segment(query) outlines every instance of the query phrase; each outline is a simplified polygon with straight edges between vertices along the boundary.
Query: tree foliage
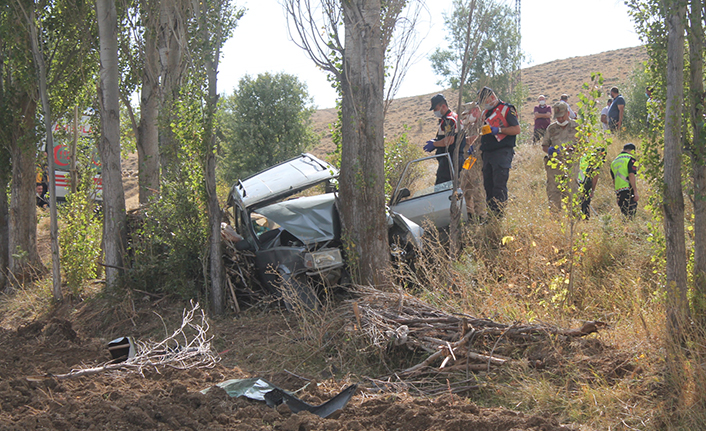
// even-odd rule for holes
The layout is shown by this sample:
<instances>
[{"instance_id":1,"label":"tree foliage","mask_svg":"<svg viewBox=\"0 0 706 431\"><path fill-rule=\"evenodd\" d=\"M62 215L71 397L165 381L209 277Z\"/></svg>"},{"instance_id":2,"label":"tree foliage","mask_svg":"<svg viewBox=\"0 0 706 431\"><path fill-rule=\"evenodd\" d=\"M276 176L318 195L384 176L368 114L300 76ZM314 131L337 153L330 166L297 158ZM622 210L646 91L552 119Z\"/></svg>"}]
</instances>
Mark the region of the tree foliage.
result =
<instances>
[{"instance_id":1,"label":"tree foliage","mask_svg":"<svg viewBox=\"0 0 706 431\"><path fill-rule=\"evenodd\" d=\"M516 23L516 14L508 5L494 0L454 0L452 12L445 14L446 46L437 49L429 56L435 73L441 77L440 83L448 84L454 89L458 88L461 81L462 70L467 71L463 81L475 87L490 86L500 95L509 95L513 87L513 72L519 69L522 57L516 47L520 45L520 35ZM471 37L469 41L470 51L465 69L462 64L467 44L466 37L468 23L470 14L473 14L470 31Z\"/></svg>"},{"instance_id":2,"label":"tree foliage","mask_svg":"<svg viewBox=\"0 0 706 431\"><path fill-rule=\"evenodd\" d=\"M265 73L253 78L247 75L239 81L239 85L233 94L224 98L221 111L223 157L221 161L221 177L229 183L239 178L243 178L308 150L316 143L316 137L313 131L311 119L314 109L306 85L295 76L284 73L273 74Z\"/></svg>"}]
</instances>

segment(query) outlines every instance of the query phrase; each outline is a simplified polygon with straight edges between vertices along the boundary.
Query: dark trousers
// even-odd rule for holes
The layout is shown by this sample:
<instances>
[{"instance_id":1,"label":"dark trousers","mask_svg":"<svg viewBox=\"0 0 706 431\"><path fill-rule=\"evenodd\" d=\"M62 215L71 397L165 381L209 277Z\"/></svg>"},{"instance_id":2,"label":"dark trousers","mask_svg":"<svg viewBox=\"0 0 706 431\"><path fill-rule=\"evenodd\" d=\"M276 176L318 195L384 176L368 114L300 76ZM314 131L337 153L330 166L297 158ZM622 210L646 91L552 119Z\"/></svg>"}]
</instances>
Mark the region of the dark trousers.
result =
<instances>
[{"instance_id":1,"label":"dark trousers","mask_svg":"<svg viewBox=\"0 0 706 431\"><path fill-rule=\"evenodd\" d=\"M617 202L620 209L623 215L631 219L636 213L638 203L634 201L633 196L632 190L624 190L617 193Z\"/></svg>"},{"instance_id":2,"label":"dark trousers","mask_svg":"<svg viewBox=\"0 0 706 431\"><path fill-rule=\"evenodd\" d=\"M438 162L438 166L436 174L436 178L435 183L436 185L444 183L453 179L449 162L448 158L445 157L437 158Z\"/></svg>"},{"instance_id":3,"label":"dark trousers","mask_svg":"<svg viewBox=\"0 0 706 431\"><path fill-rule=\"evenodd\" d=\"M533 143L537 143L538 141L542 141L544 136L546 132L546 129L541 129L535 128L533 134Z\"/></svg>"},{"instance_id":4,"label":"dark trousers","mask_svg":"<svg viewBox=\"0 0 706 431\"><path fill-rule=\"evenodd\" d=\"M584 215L585 220L590 218L591 191L592 189L592 181L590 178L586 178L584 183L580 184L579 189L581 200L581 210Z\"/></svg>"},{"instance_id":5,"label":"dark trousers","mask_svg":"<svg viewBox=\"0 0 706 431\"><path fill-rule=\"evenodd\" d=\"M485 151L482 153L483 165L483 179L488 209L493 212L496 216L502 216L504 204L507 200L508 196L507 184L509 177L509 172L514 154L513 148L501 148L493 151Z\"/></svg>"}]
</instances>

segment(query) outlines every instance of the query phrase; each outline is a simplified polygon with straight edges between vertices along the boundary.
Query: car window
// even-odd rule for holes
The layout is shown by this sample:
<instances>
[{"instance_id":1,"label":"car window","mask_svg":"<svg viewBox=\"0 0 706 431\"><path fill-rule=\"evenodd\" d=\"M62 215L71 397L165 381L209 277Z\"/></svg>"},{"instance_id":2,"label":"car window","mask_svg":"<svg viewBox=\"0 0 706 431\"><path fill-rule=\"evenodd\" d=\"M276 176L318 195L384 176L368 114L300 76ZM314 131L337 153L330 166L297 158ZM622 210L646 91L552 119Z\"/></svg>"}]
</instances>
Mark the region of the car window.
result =
<instances>
[{"instance_id":1,"label":"car window","mask_svg":"<svg viewBox=\"0 0 706 431\"><path fill-rule=\"evenodd\" d=\"M274 229L281 228L278 224L268 219L263 215L256 212L251 213L251 218L253 229L258 237L259 238L265 233Z\"/></svg>"},{"instance_id":2,"label":"car window","mask_svg":"<svg viewBox=\"0 0 706 431\"><path fill-rule=\"evenodd\" d=\"M410 163L399 186L400 189L405 188L410 191L408 195L405 193L399 202L432 194L453 189L451 181L435 185L438 162L438 158L432 158L414 161Z\"/></svg>"}]
</instances>

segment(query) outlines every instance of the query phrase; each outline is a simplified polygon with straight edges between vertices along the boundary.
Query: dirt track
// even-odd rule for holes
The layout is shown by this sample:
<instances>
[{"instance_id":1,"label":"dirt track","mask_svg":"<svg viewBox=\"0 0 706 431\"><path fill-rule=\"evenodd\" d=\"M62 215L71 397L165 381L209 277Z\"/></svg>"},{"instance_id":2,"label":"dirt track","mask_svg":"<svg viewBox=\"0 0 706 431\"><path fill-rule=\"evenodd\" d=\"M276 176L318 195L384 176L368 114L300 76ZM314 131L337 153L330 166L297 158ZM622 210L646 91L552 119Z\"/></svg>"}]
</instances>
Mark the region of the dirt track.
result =
<instances>
[{"instance_id":1,"label":"dirt track","mask_svg":"<svg viewBox=\"0 0 706 431\"><path fill-rule=\"evenodd\" d=\"M344 410L332 418L322 419L308 412L292 414L284 404L275 410L252 400L230 398L222 389L214 388L205 395L199 391L223 380L252 376L238 368L228 368L221 364L212 369L182 371L171 369L146 372L144 376L114 372L60 381L53 378L40 378L48 373L64 373L81 364L94 365L110 359L103 341L77 334L69 321L56 318L48 321L38 321L14 330L0 329L0 348L4 353L0 359L0 430L63 430L86 429L135 430L172 429L217 430L221 429L260 430L546 430L566 429L551 418L529 416L503 409L481 409L458 396L447 395L431 400L414 398L404 395L373 395L361 389ZM327 381L324 386L309 385L300 398L314 405L323 402L349 383ZM280 374L266 376L275 384L288 389L297 389L305 384L290 375Z\"/></svg>"}]
</instances>

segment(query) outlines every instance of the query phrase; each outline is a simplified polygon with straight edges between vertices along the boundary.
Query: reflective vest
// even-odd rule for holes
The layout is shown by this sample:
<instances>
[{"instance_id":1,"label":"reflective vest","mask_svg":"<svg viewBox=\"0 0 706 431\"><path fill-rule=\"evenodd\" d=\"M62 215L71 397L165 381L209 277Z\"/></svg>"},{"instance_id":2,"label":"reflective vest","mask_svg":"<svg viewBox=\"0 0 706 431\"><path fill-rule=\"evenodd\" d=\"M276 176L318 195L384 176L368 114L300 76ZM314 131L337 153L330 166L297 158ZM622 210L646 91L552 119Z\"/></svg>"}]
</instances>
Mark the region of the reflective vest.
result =
<instances>
[{"instance_id":1,"label":"reflective vest","mask_svg":"<svg viewBox=\"0 0 706 431\"><path fill-rule=\"evenodd\" d=\"M635 159L630 153L620 153L611 164L611 170L614 177L615 187L615 191L618 192L625 190L630 190L631 187L629 181L628 162Z\"/></svg>"},{"instance_id":2,"label":"reflective vest","mask_svg":"<svg viewBox=\"0 0 706 431\"><path fill-rule=\"evenodd\" d=\"M508 127L507 115L509 111L509 105L502 102L499 102L497 106L492 110L489 116L485 119L485 123L493 127ZM494 135L499 142L508 135L502 134Z\"/></svg>"},{"instance_id":3,"label":"reflective vest","mask_svg":"<svg viewBox=\"0 0 706 431\"><path fill-rule=\"evenodd\" d=\"M586 178L586 172L588 168L589 155L585 155L581 157L579 165L578 182L579 184L583 184L585 182Z\"/></svg>"},{"instance_id":4,"label":"reflective vest","mask_svg":"<svg viewBox=\"0 0 706 431\"><path fill-rule=\"evenodd\" d=\"M453 133L456 134L459 132L459 127L458 116L456 113L449 109L445 115L439 121L439 127L437 132L437 136L442 135L447 136L446 131L442 129L446 119L453 119L454 125L454 129Z\"/></svg>"}]
</instances>

